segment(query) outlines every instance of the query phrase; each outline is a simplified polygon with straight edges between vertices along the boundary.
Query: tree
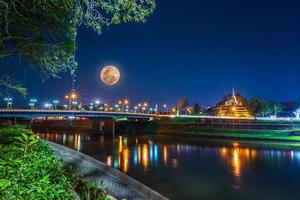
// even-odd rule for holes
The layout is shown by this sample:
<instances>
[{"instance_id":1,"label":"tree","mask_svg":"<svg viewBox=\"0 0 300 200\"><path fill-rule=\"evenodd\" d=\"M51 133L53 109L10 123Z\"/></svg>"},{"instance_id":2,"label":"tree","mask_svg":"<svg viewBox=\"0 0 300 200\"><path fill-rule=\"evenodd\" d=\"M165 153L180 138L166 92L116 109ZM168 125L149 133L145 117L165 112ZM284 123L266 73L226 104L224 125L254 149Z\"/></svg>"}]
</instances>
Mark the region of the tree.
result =
<instances>
[{"instance_id":1,"label":"tree","mask_svg":"<svg viewBox=\"0 0 300 200\"><path fill-rule=\"evenodd\" d=\"M273 105L272 101L266 100L265 100L261 102L259 110L259 114L263 116L264 117L272 114L273 110Z\"/></svg>"},{"instance_id":2,"label":"tree","mask_svg":"<svg viewBox=\"0 0 300 200\"><path fill-rule=\"evenodd\" d=\"M274 112L273 112L276 117L283 112L283 105L279 103L273 103Z\"/></svg>"},{"instance_id":3,"label":"tree","mask_svg":"<svg viewBox=\"0 0 300 200\"><path fill-rule=\"evenodd\" d=\"M107 26L115 24L133 22L145 22L147 16L149 16L155 9L155 0L56 0L0 0L0 56L1 66L7 65L9 59L18 59L27 65L39 71L43 79L51 77L59 77L60 73L69 70L73 73L77 65L75 59L76 40L77 28L82 25L92 29L98 34L101 33L103 26ZM4 78L4 82L0 82L0 86L4 86L8 84ZM6 78L11 75L5 74Z\"/></svg>"},{"instance_id":4,"label":"tree","mask_svg":"<svg viewBox=\"0 0 300 200\"><path fill-rule=\"evenodd\" d=\"M250 112L255 116L260 113L259 112L261 102L258 98L254 98L250 100L249 105Z\"/></svg>"}]
</instances>

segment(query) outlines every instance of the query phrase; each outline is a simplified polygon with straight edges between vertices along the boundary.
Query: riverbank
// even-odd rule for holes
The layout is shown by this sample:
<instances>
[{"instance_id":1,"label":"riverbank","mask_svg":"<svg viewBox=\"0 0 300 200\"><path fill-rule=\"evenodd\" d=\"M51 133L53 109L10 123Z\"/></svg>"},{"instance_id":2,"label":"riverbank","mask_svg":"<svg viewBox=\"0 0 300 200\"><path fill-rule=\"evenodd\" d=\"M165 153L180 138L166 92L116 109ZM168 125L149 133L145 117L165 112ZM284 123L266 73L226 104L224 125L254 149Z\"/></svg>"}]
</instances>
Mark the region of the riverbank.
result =
<instances>
[{"instance_id":1,"label":"riverbank","mask_svg":"<svg viewBox=\"0 0 300 200\"><path fill-rule=\"evenodd\" d=\"M95 187L92 183L85 182L72 175L73 174L62 169L60 160L55 155L51 147L44 142L39 140L32 132L19 126L1 127L0 130L0 152L1 156L0 161L0 199L26 199L30 200L41 199L62 199L66 200L77 199L87 199L88 196L93 199L99 200L108 199L106 195L106 191L100 188Z\"/></svg>"},{"instance_id":2,"label":"riverbank","mask_svg":"<svg viewBox=\"0 0 300 200\"><path fill-rule=\"evenodd\" d=\"M156 200L168 200L168 199L152 189L136 180L117 170L109 166L104 163L93 158L87 155L71 149L67 147L48 141L47 143L53 148L56 155L62 160L64 168L72 168L75 174L85 180L96 183L98 187L107 188L108 194L111 194L118 199L139 200L143 199Z\"/></svg>"},{"instance_id":3,"label":"riverbank","mask_svg":"<svg viewBox=\"0 0 300 200\"><path fill-rule=\"evenodd\" d=\"M265 122L254 121L248 122L242 121L242 124L239 120L238 122L233 120L231 122L227 122L227 124L218 122L219 123L202 123L199 121L187 121L186 118L184 122L177 119L172 119L168 120L156 120L151 122L146 125L142 131L144 133L148 133L164 135L179 136L187 136L198 137L224 139L247 139L256 140L277 141L281 141L300 142L300 137L299 124L290 123L280 124L272 122L265 123Z\"/></svg>"}]
</instances>

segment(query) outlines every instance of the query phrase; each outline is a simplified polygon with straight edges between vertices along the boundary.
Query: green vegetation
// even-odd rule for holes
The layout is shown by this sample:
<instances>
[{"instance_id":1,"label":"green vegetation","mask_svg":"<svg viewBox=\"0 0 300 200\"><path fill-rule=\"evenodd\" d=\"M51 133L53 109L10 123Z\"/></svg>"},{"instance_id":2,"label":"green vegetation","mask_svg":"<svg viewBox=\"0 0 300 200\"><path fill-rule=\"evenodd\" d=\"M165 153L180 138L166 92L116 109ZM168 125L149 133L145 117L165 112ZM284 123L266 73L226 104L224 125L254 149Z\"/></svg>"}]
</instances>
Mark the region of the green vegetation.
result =
<instances>
[{"instance_id":1,"label":"green vegetation","mask_svg":"<svg viewBox=\"0 0 300 200\"><path fill-rule=\"evenodd\" d=\"M96 187L93 184L85 182L74 176L70 173L65 172L61 167L61 163L55 156L51 148L46 143L39 140L36 137L32 132L18 126L16 127L12 127L0 128L0 153L1 157L0 162L0 199L7 200L12 199L24 199L28 200L47 199L62 199L66 200L71 199L75 199L76 192L81 199L89 200L94 199L98 200L107 199L105 191Z\"/></svg>"},{"instance_id":2,"label":"green vegetation","mask_svg":"<svg viewBox=\"0 0 300 200\"><path fill-rule=\"evenodd\" d=\"M300 142L300 134L299 132L300 122L293 121L295 122L286 123L294 127L294 130L276 130L276 126L280 123L269 121L268 123L264 122L255 122L263 126L267 125L269 129L249 128L249 127L240 129L236 128L232 128L232 126L225 127L216 127L201 125L197 119L187 118L179 118L156 120L148 123L142 131L144 133L149 133L167 135L192 136L218 138L243 139L253 139L271 141L289 141ZM274 129L272 129L272 124L274 125ZM230 125L230 123L227 124Z\"/></svg>"},{"instance_id":3,"label":"green vegetation","mask_svg":"<svg viewBox=\"0 0 300 200\"><path fill-rule=\"evenodd\" d=\"M276 116L282 113L283 111L283 105L269 100L261 100L257 98L254 98L248 103L251 111L255 116L267 116L274 115Z\"/></svg>"}]
</instances>

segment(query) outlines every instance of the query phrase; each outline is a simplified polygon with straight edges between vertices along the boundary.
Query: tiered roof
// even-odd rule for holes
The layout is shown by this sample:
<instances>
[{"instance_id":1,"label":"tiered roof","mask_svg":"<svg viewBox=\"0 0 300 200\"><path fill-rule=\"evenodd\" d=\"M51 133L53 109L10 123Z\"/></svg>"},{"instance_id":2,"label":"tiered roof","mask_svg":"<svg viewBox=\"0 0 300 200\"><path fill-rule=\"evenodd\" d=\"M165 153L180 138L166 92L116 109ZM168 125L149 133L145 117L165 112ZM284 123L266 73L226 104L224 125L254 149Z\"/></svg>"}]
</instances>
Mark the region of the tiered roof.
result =
<instances>
[{"instance_id":1,"label":"tiered roof","mask_svg":"<svg viewBox=\"0 0 300 200\"><path fill-rule=\"evenodd\" d=\"M239 100L238 99L235 94L235 91L233 90L232 94L230 99L226 101L223 104L219 105L216 109L218 117L219 116L224 116L240 118L247 117L252 117L251 113L249 111L246 106L247 105L243 105L243 102Z\"/></svg>"}]
</instances>

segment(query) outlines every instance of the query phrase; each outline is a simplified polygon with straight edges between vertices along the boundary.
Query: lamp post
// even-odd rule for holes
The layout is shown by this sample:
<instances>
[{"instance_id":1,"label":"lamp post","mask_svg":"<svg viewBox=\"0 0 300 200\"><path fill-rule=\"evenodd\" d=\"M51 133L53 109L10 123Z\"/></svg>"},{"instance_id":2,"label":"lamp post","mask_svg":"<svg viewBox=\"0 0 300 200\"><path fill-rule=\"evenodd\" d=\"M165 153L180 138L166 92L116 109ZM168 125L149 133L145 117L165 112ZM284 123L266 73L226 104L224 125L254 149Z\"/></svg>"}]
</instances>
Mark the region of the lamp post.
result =
<instances>
[{"instance_id":1,"label":"lamp post","mask_svg":"<svg viewBox=\"0 0 300 200\"><path fill-rule=\"evenodd\" d=\"M45 103L44 106L45 109L51 109L52 105L53 104L47 103Z\"/></svg>"},{"instance_id":2,"label":"lamp post","mask_svg":"<svg viewBox=\"0 0 300 200\"><path fill-rule=\"evenodd\" d=\"M54 108L55 111L57 108L57 104L60 102L57 100L53 100Z\"/></svg>"},{"instance_id":3,"label":"lamp post","mask_svg":"<svg viewBox=\"0 0 300 200\"><path fill-rule=\"evenodd\" d=\"M73 103L76 101L78 97L78 96L75 90L71 90L73 91L69 93L70 94L65 95L65 98L68 102L68 108L70 109L74 109L74 105L76 105L76 103Z\"/></svg>"},{"instance_id":4,"label":"lamp post","mask_svg":"<svg viewBox=\"0 0 300 200\"><path fill-rule=\"evenodd\" d=\"M142 105L141 103L138 103L138 108L141 109ZM141 111L140 109L139 111Z\"/></svg>"},{"instance_id":5,"label":"lamp post","mask_svg":"<svg viewBox=\"0 0 300 200\"><path fill-rule=\"evenodd\" d=\"M127 99L123 99L125 100L119 100L118 103L120 107L119 111L120 110L124 112L126 112L126 111L129 105L129 100Z\"/></svg>"},{"instance_id":6,"label":"lamp post","mask_svg":"<svg viewBox=\"0 0 300 200\"><path fill-rule=\"evenodd\" d=\"M72 109L76 110L77 109L78 103L77 101L72 101Z\"/></svg>"},{"instance_id":7,"label":"lamp post","mask_svg":"<svg viewBox=\"0 0 300 200\"><path fill-rule=\"evenodd\" d=\"M90 103L89 107L90 111L92 111L94 107L94 103Z\"/></svg>"},{"instance_id":8,"label":"lamp post","mask_svg":"<svg viewBox=\"0 0 300 200\"><path fill-rule=\"evenodd\" d=\"M14 100L10 97L7 97L4 99L7 103L7 109L12 109L13 101Z\"/></svg>"},{"instance_id":9,"label":"lamp post","mask_svg":"<svg viewBox=\"0 0 300 200\"><path fill-rule=\"evenodd\" d=\"M168 105L167 104L163 104L164 112L166 112L167 115L168 113Z\"/></svg>"},{"instance_id":10,"label":"lamp post","mask_svg":"<svg viewBox=\"0 0 300 200\"><path fill-rule=\"evenodd\" d=\"M101 102L99 101L101 100L96 100L95 103L96 107L95 105L96 110L100 111L99 110L99 106Z\"/></svg>"},{"instance_id":11,"label":"lamp post","mask_svg":"<svg viewBox=\"0 0 300 200\"><path fill-rule=\"evenodd\" d=\"M36 106L37 99L33 98L34 99L30 99L30 103L29 104L32 110L36 109L35 108L35 104Z\"/></svg>"},{"instance_id":12,"label":"lamp post","mask_svg":"<svg viewBox=\"0 0 300 200\"><path fill-rule=\"evenodd\" d=\"M148 106L148 103L146 102L144 102L143 107L144 112L145 114Z\"/></svg>"},{"instance_id":13,"label":"lamp post","mask_svg":"<svg viewBox=\"0 0 300 200\"><path fill-rule=\"evenodd\" d=\"M129 108L129 101L130 100L126 99L124 101L124 111L127 112L128 112Z\"/></svg>"}]
</instances>

